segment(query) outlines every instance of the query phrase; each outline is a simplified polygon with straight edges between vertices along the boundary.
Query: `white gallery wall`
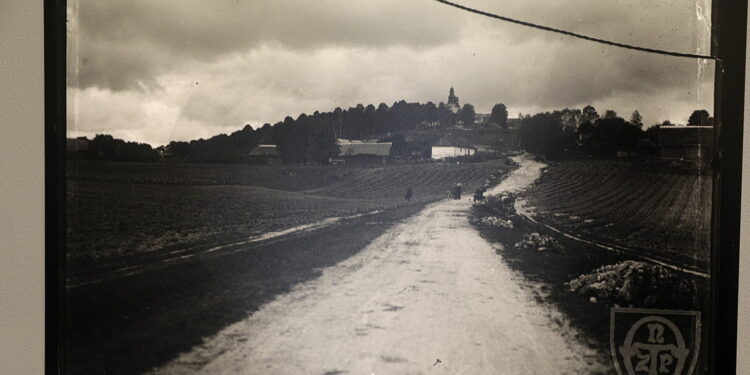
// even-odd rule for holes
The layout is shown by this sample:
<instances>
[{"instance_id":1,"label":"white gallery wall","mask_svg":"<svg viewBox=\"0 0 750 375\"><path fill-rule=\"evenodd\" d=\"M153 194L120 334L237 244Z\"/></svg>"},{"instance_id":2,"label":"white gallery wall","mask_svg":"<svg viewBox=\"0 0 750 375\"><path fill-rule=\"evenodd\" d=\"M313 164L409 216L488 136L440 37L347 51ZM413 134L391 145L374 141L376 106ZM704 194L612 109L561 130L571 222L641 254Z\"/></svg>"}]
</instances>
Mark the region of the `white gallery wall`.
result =
<instances>
[{"instance_id":1,"label":"white gallery wall","mask_svg":"<svg viewBox=\"0 0 750 375\"><path fill-rule=\"evenodd\" d=\"M1 0L0 5L0 374L43 374L44 312L44 221L44 184L43 157L44 153L43 84L43 1L13 0Z\"/></svg>"}]
</instances>

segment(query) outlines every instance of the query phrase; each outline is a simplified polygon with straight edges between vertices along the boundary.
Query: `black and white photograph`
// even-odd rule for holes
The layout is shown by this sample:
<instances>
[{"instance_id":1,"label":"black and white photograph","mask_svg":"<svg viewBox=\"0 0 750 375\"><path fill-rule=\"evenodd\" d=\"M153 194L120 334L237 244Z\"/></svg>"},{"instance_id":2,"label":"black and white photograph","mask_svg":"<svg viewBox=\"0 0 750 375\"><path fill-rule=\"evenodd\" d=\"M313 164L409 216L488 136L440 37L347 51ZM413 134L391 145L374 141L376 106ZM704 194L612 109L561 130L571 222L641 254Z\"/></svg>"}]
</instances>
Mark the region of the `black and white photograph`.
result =
<instances>
[{"instance_id":1,"label":"black and white photograph","mask_svg":"<svg viewBox=\"0 0 750 375\"><path fill-rule=\"evenodd\" d=\"M716 72L721 68L712 48L711 0L537 0L398 0L67 1L65 234L62 362L65 374L599 374L712 374L712 253L717 143Z\"/></svg>"}]
</instances>

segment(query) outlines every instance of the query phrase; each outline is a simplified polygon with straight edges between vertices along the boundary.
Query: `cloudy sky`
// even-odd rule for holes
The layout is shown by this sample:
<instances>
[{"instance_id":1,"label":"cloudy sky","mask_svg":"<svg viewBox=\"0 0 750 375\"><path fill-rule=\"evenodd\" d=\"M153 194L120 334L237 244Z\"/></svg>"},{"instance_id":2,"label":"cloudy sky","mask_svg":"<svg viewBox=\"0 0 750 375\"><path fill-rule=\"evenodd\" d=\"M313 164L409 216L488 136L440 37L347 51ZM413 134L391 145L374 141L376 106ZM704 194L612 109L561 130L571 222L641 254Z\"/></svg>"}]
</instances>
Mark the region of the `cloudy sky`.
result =
<instances>
[{"instance_id":1,"label":"cloudy sky","mask_svg":"<svg viewBox=\"0 0 750 375\"><path fill-rule=\"evenodd\" d=\"M159 145L174 140L189 140L235 131L249 123L255 127L319 110L398 101L445 102L452 83L462 103L472 103L479 112L489 112L494 103L506 103L512 118L519 114L592 104L602 113L610 107L626 118L637 108L648 125L668 119L683 124L692 110L703 107L712 112L713 64L690 59L655 55L611 47L489 19L427 0L73 0L69 2L69 39L68 76L69 130L72 135L111 134L119 138ZM654 48L705 54L709 52L710 0L454 0L471 7L592 36Z\"/></svg>"}]
</instances>

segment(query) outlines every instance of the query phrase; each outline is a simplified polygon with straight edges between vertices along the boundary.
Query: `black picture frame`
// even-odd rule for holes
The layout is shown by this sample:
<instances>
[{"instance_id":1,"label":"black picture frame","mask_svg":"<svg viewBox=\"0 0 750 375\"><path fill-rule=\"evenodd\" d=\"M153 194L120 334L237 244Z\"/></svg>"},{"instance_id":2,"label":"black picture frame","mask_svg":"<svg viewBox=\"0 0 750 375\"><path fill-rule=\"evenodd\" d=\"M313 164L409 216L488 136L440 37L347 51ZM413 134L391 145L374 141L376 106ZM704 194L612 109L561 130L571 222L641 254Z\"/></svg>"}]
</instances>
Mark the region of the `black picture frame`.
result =
<instances>
[{"instance_id":1,"label":"black picture frame","mask_svg":"<svg viewBox=\"0 0 750 375\"><path fill-rule=\"evenodd\" d=\"M44 152L45 178L45 335L44 353L45 361L45 374L64 374L63 361L63 319L65 288L65 204L66 200L65 185L66 164L65 159L66 117L66 33L66 12L67 0L44 0L44 94L45 148Z\"/></svg>"},{"instance_id":2,"label":"black picture frame","mask_svg":"<svg viewBox=\"0 0 750 375\"><path fill-rule=\"evenodd\" d=\"M714 92L716 127L714 164L714 189L712 213L712 245L711 312L708 320L710 326L709 367L714 374L735 374L737 358L737 324L739 263L741 176L743 144L746 46L747 32L747 0L712 0L712 54L718 58ZM44 0L45 152L45 369L47 374L64 373L63 359L65 292L65 211L66 199L65 184L66 165L65 161L66 121L66 0Z\"/></svg>"},{"instance_id":3,"label":"black picture frame","mask_svg":"<svg viewBox=\"0 0 750 375\"><path fill-rule=\"evenodd\" d=\"M715 374L736 374L739 259L741 183L744 118L744 98L747 27L747 1L715 0L712 4L712 54L719 58L715 78L715 111L719 126L715 129L714 182L714 191L712 213L712 267L711 292L710 341L709 365Z\"/></svg>"}]
</instances>

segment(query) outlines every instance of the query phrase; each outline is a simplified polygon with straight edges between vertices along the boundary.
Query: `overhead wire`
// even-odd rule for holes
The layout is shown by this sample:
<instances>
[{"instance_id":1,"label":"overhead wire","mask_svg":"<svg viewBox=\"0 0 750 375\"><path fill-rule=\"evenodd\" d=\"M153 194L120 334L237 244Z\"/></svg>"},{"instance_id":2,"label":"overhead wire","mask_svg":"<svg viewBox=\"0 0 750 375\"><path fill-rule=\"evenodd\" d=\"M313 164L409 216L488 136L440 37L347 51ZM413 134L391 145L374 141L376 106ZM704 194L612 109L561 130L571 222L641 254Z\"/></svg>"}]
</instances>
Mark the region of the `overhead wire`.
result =
<instances>
[{"instance_id":1,"label":"overhead wire","mask_svg":"<svg viewBox=\"0 0 750 375\"><path fill-rule=\"evenodd\" d=\"M515 24L561 34L585 40L612 46L633 50L656 54L679 57L698 59L703 59L721 61L715 56L678 52L638 46L629 44L616 42L608 40L580 34L569 31L520 20L492 13L469 7L460 4L445 0L434 0L434 1L456 8L472 13Z\"/></svg>"}]
</instances>

